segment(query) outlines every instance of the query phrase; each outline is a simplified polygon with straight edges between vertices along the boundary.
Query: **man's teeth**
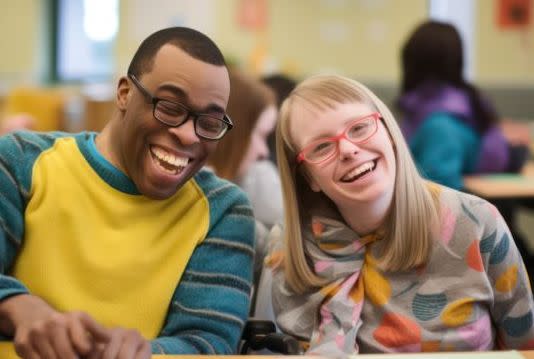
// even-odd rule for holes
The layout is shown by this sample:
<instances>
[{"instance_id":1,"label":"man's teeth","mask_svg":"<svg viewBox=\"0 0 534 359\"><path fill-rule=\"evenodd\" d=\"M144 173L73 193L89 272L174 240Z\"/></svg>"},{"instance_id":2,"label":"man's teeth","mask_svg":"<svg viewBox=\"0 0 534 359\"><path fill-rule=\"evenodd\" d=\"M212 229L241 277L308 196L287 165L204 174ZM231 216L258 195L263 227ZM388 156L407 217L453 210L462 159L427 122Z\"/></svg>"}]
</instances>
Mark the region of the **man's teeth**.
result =
<instances>
[{"instance_id":1,"label":"man's teeth","mask_svg":"<svg viewBox=\"0 0 534 359\"><path fill-rule=\"evenodd\" d=\"M354 169L344 176L343 176L342 180L344 181L348 181L352 180L357 177L361 174L372 170L374 166L374 161L370 161L365 163Z\"/></svg>"},{"instance_id":2,"label":"man's teeth","mask_svg":"<svg viewBox=\"0 0 534 359\"><path fill-rule=\"evenodd\" d=\"M158 148L154 148L152 151L154 154L159 160L171 165L178 167L185 167L187 164L189 160L187 157L179 157L172 154L166 152Z\"/></svg>"}]
</instances>

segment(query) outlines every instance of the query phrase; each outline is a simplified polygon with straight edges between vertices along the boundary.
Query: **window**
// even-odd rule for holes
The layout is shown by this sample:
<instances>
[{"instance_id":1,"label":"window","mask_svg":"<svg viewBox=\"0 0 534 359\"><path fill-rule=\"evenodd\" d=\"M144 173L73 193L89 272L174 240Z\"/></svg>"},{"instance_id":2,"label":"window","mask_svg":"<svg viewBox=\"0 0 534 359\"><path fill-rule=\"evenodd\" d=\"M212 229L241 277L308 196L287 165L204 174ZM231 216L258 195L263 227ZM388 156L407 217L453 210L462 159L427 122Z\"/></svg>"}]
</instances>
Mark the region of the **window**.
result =
<instances>
[{"instance_id":1,"label":"window","mask_svg":"<svg viewBox=\"0 0 534 359\"><path fill-rule=\"evenodd\" d=\"M474 63L473 55L475 48L474 30L475 26L475 0L430 0L429 6L430 8L430 18L434 20L447 22L453 24L458 30L462 38L464 55L464 77L472 80L474 71L473 65Z\"/></svg>"},{"instance_id":2,"label":"window","mask_svg":"<svg viewBox=\"0 0 534 359\"><path fill-rule=\"evenodd\" d=\"M57 12L56 18L57 24L55 43L56 47L55 62L53 69L53 77L58 81L64 82L88 80L105 80L111 78L114 72L114 43L119 23L119 5L118 0L55 0Z\"/></svg>"}]
</instances>

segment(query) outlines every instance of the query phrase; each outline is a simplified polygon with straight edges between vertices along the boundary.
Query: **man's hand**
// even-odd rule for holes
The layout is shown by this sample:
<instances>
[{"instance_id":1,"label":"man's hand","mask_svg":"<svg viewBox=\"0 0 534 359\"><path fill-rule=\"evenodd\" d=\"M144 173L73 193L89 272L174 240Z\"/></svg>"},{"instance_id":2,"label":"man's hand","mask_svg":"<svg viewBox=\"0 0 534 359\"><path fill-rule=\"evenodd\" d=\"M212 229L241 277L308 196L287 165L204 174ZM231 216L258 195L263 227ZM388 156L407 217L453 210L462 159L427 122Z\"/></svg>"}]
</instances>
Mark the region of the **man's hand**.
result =
<instances>
[{"instance_id":1,"label":"man's hand","mask_svg":"<svg viewBox=\"0 0 534 359\"><path fill-rule=\"evenodd\" d=\"M87 356L87 359L150 359L151 355L151 349L150 342L142 337L138 331L129 329L117 328L110 330L110 339L105 343L99 343L96 349Z\"/></svg>"},{"instance_id":2,"label":"man's hand","mask_svg":"<svg viewBox=\"0 0 534 359\"><path fill-rule=\"evenodd\" d=\"M105 342L109 340L110 334L107 330L91 318L88 314L81 312L70 312L66 313L52 312L51 314L43 318L30 322L24 322L16 328L14 343L15 350L19 356L25 359L41 358L60 359L75 359L90 354L95 348L98 342Z\"/></svg>"},{"instance_id":3,"label":"man's hand","mask_svg":"<svg viewBox=\"0 0 534 359\"><path fill-rule=\"evenodd\" d=\"M76 312L62 313L55 310L40 298L24 294L11 297L0 302L0 329L3 333L14 337L14 348L18 355L24 359L38 359L42 358L59 359L77 358L91 353L97 342L108 342L111 336L109 331L98 323L87 314L82 312Z\"/></svg>"},{"instance_id":4,"label":"man's hand","mask_svg":"<svg viewBox=\"0 0 534 359\"><path fill-rule=\"evenodd\" d=\"M149 341L143 338L138 331L119 328L107 329L98 323L85 312L70 312L64 313L56 311L40 298L29 295L18 295L0 302L0 332L14 336L14 345L16 353L23 359L77 359L81 357L95 359L149 359L151 355L151 349Z\"/></svg>"}]
</instances>

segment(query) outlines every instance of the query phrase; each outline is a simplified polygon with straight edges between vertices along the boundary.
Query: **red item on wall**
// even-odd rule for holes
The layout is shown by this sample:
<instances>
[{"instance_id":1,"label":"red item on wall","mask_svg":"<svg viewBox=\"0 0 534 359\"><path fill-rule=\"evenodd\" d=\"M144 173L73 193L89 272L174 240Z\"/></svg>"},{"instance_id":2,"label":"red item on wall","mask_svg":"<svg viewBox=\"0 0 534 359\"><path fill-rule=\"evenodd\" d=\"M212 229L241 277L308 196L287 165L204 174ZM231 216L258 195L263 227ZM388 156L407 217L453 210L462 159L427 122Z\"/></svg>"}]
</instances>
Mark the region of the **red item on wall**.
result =
<instances>
[{"instance_id":1,"label":"red item on wall","mask_svg":"<svg viewBox=\"0 0 534 359\"><path fill-rule=\"evenodd\" d=\"M497 19L497 25L502 29L519 29L527 27L531 24L532 18L532 5L534 0L497 0L497 13L496 11Z\"/></svg>"},{"instance_id":2,"label":"red item on wall","mask_svg":"<svg viewBox=\"0 0 534 359\"><path fill-rule=\"evenodd\" d=\"M267 0L240 0L237 11L238 11L237 16L238 23L243 29L252 30L263 30L266 28L268 19L268 7Z\"/></svg>"}]
</instances>

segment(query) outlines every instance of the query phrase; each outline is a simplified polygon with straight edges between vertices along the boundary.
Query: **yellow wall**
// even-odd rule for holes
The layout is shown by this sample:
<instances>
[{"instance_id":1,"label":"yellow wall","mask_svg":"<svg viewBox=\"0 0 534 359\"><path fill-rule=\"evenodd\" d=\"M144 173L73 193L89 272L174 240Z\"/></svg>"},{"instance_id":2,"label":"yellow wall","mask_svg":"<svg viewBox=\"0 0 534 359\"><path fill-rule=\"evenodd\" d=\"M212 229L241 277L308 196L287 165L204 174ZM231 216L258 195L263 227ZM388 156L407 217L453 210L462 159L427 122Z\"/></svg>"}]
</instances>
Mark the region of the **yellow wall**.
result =
<instances>
[{"instance_id":1,"label":"yellow wall","mask_svg":"<svg viewBox=\"0 0 534 359\"><path fill-rule=\"evenodd\" d=\"M396 81L398 76L398 47L410 29L425 18L427 13L427 0L380 1L306 0L268 0L268 13L269 25L267 29L258 31L242 29L236 21L240 0L212 0L214 25L208 33L217 43L227 57L255 72L260 73L275 69L287 71L297 76L301 76L324 71L333 71L360 78L382 81ZM121 22L116 53L118 62L117 67L118 71L125 71L128 63L140 40L136 36L136 26L151 27L138 22L137 10L130 5L137 0L123 0L121 4ZM171 24L173 19L180 18L180 14L187 11L182 7L164 1L161 5L169 4L170 8L160 7L161 15L159 22L162 27Z\"/></svg>"},{"instance_id":2,"label":"yellow wall","mask_svg":"<svg viewBox=\"0 0 534 359\"><path fill-rule=\"evenodd\" d=\"M38 81L41 64L43 60L40 54L43 43L40 43L43 20L43 0L19 0L15 1L7 0L0 0L0 49L0 83L3 81L9 84L21 81Z\"/></svg>"},{"instance_id":3,"label":"yellow wall","mask_svg":"<svg viewBox=\"0 0 534 359\"><path fill-rule=\"evenodd\" d=\"M524 30L499 29L496 25L496 1L478 1L477 22L475 40L476 45L475 56L475 62L476 80L490 84L503 84L534 85L534 24ZM533 3L534 8L534 0L529 0Z\"/></svg>"},{"instance_id":4,"label":"yellow wall","mask_svg":"<svg viewBox=\"0 0 534 359\"><path fill-rule=\"evenodd\" d=\"M399 49L413 26L425 18L427 11L427 0L383 0L379 1L327 0L267 0L270 26L263 32L244 31L236 23L236 10L241 0L155 0L150 3L144 0L121 0L121 17L116 49L116 72L121 75L143 36L142 29L148 30L177 24L200 2L211 5L205 18L198 15L191 21L198 23L210 23L207 32L221 47L225 55L254 70L261 71L277 68L288 71L297 76L303 76L321 71L334 71L368 81L396 83L399 76ZM534 82L534 26L524 33L513 30L501 31L495 27L495 0L477 1L474 80L479 83L533 86ZM38 80L45 57L41 42L44 17L44 0L0 0L0 77L0 89L16 81ZM151 24L146 24L143 19L150 19Z\"/></svg>"},{"instance_id":5,"label":"yellow wall","mask_svg":"<svg viewBox=\"0 0 534 359\"><path fill-rule=\"evenodd\" d=\"M215 35L219 45L227 54L242 59L245 64L259 72L263 72L273 67L303 75L326 71L334 71L350 76L381 81L395 81L398 75L398 47L410 29L425 18L427 13L427 0L380 1L270 0L268 14L271 26L263 32L242 31L235 22L235 14L239 0L227 1L231 6L219 6L219 21Z\"/></svg>"},{"instance_id":6,"label":"yellow wall","mask_svg":"<svg viewBox=\"0 0 534 359\"><path fill-rule=\"evenodd\" d=\"M126 19L132 18L132 8L129 0L121 0L119 5L120 7L119 29L117 35L117 42L115 51L116 61L116 71L120 76L127 71L127 67L136 49L139 45L139 41L134 37L129 35L135 30L131 28L134 27L135 23Z\"/></svg>"}]
</instances>

